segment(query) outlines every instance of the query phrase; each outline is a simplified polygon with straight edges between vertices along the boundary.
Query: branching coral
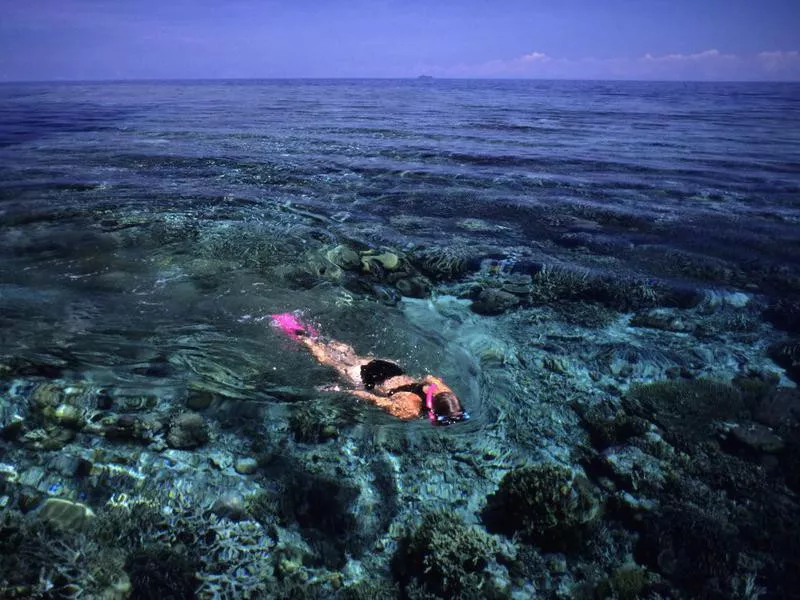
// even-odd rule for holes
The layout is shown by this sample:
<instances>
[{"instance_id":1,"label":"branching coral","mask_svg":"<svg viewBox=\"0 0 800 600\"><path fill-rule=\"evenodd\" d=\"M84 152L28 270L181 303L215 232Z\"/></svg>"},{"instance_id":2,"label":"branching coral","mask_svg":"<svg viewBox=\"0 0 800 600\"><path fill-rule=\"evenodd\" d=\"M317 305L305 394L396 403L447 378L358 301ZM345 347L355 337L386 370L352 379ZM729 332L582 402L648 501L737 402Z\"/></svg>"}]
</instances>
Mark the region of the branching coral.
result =
<instances>
[{"instance_id":1,"label":"branching coral","mask_svg":"<svg viewBox=\"0 0 800 600\"><path fill-rule=\"evenodd\" d=\"M427 514L416 531L404 540L394 559L394 572L408 596L411 590L415 590L414 596L421 597L422 592L445 598L465 598L476 592L480 598L500 597L501 593L493 585L486 570L497 549L492 538L479 529L467 526L461 519L450 513L441 511Z\"/></svg>"},{"instance_id":2,"label":"branching coral","mask_svg":"<svg viewBox=\"0 0 800 600\"><path fill-rule=\"evenodd\" d=\"M252 521L234 522L210 516L208 525L215 535L209 537L210 541L199 558L202 563L197 575L201 583L196 593L202 598L251 598L262 597L266 590L267 582L273 577L273 566L270 551L275 545L262 526Z\"/></svg>"},{"instance_id":3,"label":"branching coral","mask_svg":"<svg viewBox=\"0 0 800 600\"><path fill-rule=\"evenodd\" d=\"M591 280L589 271L569 269L559 266L546 263L533 277L533 286L531 298L534 303L548 304L557 300L568 299L579 299L589 287Z\"/></svg>"},{"instance_id":4,"label":"branching coral","mask_svg":"<svg viewBox=\"0 0 800 600\"><path fill-rule=\"evenodd\" d=\"M49 598L74 599L86 597L104 597L110 600L124 597L128 587L122 568L123 555L115 550L102 548L87 534L73 532L69 534L44 522L27 518L17 512L8 512L0 525L0 532L3 542L0 546L0 598Z\"/></svg>"},{"instance_id":5,"label":"branching coral","mask_svg":"<svg viewBox=\"0 0 800 600\"><path fill-rule=\"evenodd\" d=\"M466 269L470 254L468 248L457 246L430 246L417 251L410 257L413 264L430 277L437 279L452 279L462 274Z\"/></svg>"}]
</instances>

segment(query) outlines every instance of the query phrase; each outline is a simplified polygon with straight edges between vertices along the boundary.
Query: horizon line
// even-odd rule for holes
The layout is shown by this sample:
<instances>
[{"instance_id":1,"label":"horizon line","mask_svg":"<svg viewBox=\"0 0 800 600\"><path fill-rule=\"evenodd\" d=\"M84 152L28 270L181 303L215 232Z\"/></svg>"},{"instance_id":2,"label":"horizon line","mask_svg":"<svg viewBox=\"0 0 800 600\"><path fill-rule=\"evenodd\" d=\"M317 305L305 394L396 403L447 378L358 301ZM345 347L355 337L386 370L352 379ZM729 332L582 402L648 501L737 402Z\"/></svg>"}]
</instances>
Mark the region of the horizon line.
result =
<instances>
[{"instance_id":1,"label":"horizon line","mask_svg":"<svg viewBox=\"0 0 800 600\"><path fill-rule=\"evenodd\" d=\"M38 79L0 80L0 85L27 84L70 84L151 83L181 82L185 83L198 82L247 82L270 81L418 81L422 82L441 81L480 81L593 82L636 83L675 83L744 84L749 83L768 84L800 84L800 79L705 79L595 78L521 77L469 77L431 76L422 74L415 76L396 77L364 76L331 76L327 77L311 76L233 77L171 77L167 78L147 77L114 78Z\"/></svg>"}]
</instances>

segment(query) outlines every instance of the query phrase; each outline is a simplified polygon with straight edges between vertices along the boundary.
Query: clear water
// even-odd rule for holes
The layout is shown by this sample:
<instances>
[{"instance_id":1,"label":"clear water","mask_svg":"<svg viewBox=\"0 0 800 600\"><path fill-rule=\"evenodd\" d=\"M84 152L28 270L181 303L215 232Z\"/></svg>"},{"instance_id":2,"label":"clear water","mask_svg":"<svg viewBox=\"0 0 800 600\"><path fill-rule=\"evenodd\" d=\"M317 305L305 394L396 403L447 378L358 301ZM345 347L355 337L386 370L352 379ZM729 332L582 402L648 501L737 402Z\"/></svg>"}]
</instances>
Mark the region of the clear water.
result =
<instances>
[{"instance_id":1,"label":"clear water","mask_svg":"<svg viewBox=\"0 0 800 600\"><path fill-rule=\"evenodd\" d=\"M303 308L332 335L422 370L443 357L439 337L407 320L395 307L355 299L332 278L298 286L280 275L316 248L339 243L404 251L418 245L458 245L476 248L481 256L585 267L598 271L693 286L720 286L779 293L781 287L764 273L797 273L800 251L800 86L793 84L433 81L332 81L162 82L4 85L0 89L0 335L3 355L48 362L99 382L175 394L197 380L231 397L260 400L305 396L330 379L330 373L277 339L262 318L272 312ZM676 265L675 255L715 267L689 273ZM454 378L464 365L456 360L443 373ZM718 278L714 268L733 270L735 277Z\"/></svg>"}]
</instances>

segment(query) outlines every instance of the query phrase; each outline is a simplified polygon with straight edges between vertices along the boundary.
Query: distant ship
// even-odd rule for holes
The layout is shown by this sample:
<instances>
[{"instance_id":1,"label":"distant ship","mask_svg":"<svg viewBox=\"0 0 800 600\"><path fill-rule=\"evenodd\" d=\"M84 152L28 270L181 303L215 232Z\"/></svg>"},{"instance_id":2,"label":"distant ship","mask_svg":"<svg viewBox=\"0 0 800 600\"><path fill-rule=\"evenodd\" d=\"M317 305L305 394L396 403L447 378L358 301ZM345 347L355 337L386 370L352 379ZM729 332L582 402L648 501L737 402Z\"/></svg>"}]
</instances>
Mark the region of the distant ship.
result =
<instances>
[{"instance_id":1,"label":"distant ship","mask_svg":"<svg viewBox=\"0 0 800 600\"><path fill-rule=\"evenodd\" d=\"M425 81L434 79L433 78L433 76L427 75L419 75L417 79L420 80L425 80Z\"/></svg>"}]
</instances>

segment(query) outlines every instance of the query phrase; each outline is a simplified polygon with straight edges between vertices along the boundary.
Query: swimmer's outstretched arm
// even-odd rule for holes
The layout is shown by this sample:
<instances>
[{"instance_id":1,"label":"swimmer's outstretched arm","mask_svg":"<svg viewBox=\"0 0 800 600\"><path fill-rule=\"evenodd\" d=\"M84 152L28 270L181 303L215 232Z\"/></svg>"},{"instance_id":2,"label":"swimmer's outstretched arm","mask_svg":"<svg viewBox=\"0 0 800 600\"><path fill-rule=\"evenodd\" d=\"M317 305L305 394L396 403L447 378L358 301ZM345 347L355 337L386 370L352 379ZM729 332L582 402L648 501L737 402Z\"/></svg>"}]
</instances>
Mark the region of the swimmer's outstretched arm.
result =
<instances>
[{"instance_id":1,"label":"swimmer's outstretched arm","mask_svg":"<svg viewBox=\"0 0 800 600\"><path fill-rule=\"evenodd\" d=\"M368 401L385 410L394 416L403 420L414 420L420 417L422 406L422 401L418 395L410 392L398 392L389 397L379 396L363 390L353 390L349 392L355 396Z\"/></svg>"}]
</instances>

